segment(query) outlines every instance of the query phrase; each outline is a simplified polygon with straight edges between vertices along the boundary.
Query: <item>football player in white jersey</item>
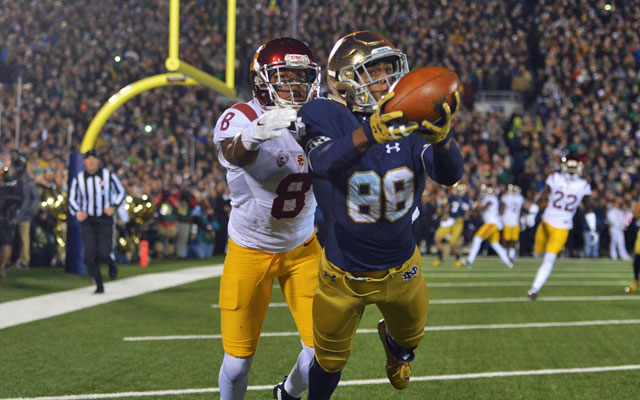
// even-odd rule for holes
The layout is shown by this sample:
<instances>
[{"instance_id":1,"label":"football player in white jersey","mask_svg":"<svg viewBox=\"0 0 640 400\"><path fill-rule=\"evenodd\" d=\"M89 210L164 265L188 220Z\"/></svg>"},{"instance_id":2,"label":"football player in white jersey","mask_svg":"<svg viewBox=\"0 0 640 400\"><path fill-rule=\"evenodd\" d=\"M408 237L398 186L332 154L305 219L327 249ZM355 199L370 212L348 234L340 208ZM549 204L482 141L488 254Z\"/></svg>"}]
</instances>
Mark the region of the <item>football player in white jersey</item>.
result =
<instances>
[{"instance_id":1,"label":"football player in white jersey","mask_svg":"<svg viewBox=\"0 0 640 400\"><path fill-rule=\"evenodd\" d=\"M221 115L215 126L214 137L220 163L226 168L232 208L229 223L229 243L220 285L221 332L225 354L219 375L221 400L243 399L248 385L248 375L258 343L265 315L270 301L274 279L278 281L297 326L303 348L294 367L284 381L274 387L274 399L300 398L308 386L308 370L314 358L312 324L312 301L317 281L318 265L321 248L314 233L314 217L316 203L311 186L307 157L297 141L296 121L298 108L317 96L320 82L320 69L312 53L304 43L292 38L276 38L258 48L250 67L250 76L253 86L253 99L246 103L235 104Z\"/></svg>"},{"instance_id":2,"label":"football player in white jersey","mask_svg":"<svg viewBox=\"0 0 640 400\"><path fill-rule=\"evenodd\" d=\"M499 241L500 237L500 230L502 226L499 210L499 200L492 187L482 183L480 190L480 210L482 214L483 224L475 233L472 242L470 251L467 260L467 265L471 267L479 251L484 240L489 240L490 245L505 265L509 268L513 268L513 265Z\"/></svg>"},{"instance_id":3,"label":"football player in white jersey","mask_svg":"<svg viewBox=\"0 0 640 400\"><path fill-rule=\"evenodd\" d=\"M585 214L585 218L589 231L594 235L596 231L596 219L590 199L592 192L590 184L581 177L583 166L581 161L562 157L561 172L555 172L547 177L545 187L536 202L539 206L546 200L547 204L542 215L542 220L535 233L534 246L534 253L537 257L543 254L543 263L539 268L531 288L527 294L531 300L535 300L539 291L545 283L552 271L555 260L565 244L573 224L573 217L579 205L583 203Z\"/></svg>"},{"instance_id":4,"label":"football player in white jersey","mask_svg":"<svg viewBox=\"0 0 640 400\"><path fill-rule=\"evenodd\" d=\"M500 200L501 204L501 210L502 221L504 225L503 230L503 234L504 246L508 256L512 263L515 262L516 254L516 243L518 242L520 234L520 219L522 210L525 200L522 194L519 186L511 184L507 185L507 191L502 195Z\"/></svg>"}]
</instances>

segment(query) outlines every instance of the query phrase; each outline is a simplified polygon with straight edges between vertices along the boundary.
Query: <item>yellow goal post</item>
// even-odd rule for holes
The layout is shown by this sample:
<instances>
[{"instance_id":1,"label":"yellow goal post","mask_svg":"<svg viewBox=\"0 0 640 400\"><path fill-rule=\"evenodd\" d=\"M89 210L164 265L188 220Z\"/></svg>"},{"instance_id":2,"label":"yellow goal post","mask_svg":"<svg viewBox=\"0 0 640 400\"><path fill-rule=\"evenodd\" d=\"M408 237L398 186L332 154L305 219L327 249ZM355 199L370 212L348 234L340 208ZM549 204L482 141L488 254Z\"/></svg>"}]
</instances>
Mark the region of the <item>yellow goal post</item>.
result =
<instances>
[{"instance_id":1,"label":"yellow goal post","mask_svg":"<svg viewBox=\"0 0 640 400\"><path fill-rule=\"evenodd\" d=\"M126 86L110 97L95 115L83 137L80 152L84 153L94 147L100 132L102 128L111 115L121 106L133 97L143 92L157 87L177 85L204 85L227 97L235 97L237 93L235 89L235 76L236 8L236 0L227 0L227 26L225 82L220 80L192 65L179 59L179 20L180 0L170 0L169 35L169 53L164 65L169 73L160 74L142 79Z\"/></svg>"}]
</instances>

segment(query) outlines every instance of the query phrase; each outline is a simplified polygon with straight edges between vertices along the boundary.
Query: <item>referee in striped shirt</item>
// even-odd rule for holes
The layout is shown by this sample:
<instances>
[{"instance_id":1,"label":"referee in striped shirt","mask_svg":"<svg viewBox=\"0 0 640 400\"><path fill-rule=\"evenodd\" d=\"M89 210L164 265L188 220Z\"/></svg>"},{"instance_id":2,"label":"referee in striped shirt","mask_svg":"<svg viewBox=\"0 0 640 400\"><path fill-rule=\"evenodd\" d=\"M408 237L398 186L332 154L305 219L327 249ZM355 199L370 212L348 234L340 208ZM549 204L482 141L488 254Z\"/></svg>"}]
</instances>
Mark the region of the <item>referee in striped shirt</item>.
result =
<instances>
[{"instance_id":1,"label":"referee in striped shirt","mask_svg":"<svg viewBox=\"0 0 640 400\"><path fill-rule=\"evenodd\" d=\"M117 176L106 168L100 168L100 160L95 149L91 149L85 153L83 163L86 171L82 171L71 181L68 204L71 212L81 224L81 229L84 252L83 261L96 284L96 293L104 293L103 281L99 266L102 263L108 263L112 249L113 231L113 216L119 205L125 200L125 189ZM112 279L116 277L118 271L110 269L109 274Z\"/></svg>"}]
</instances>

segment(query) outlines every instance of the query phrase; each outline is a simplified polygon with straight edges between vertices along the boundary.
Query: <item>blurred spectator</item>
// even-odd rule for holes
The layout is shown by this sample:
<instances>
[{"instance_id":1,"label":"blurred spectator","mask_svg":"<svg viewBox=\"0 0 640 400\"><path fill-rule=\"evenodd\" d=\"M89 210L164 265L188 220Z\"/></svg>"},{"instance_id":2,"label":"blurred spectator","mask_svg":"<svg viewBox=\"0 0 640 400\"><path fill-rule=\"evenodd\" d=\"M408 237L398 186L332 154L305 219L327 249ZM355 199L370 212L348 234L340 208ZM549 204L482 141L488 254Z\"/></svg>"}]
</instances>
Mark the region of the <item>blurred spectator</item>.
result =
<instances>
[{"instance_id":1,"label":"blurred spectator","mask_svg":"<svg viewBox=\"0 0 640 400\"><path fill-rule=\"evenodd\" d=\"M627 251L626 246L624 232L630 222L627 217L627 211L625 211L625 203L623 197L616 197L613 200L607 212L607 224L609 225L610 239L610 258L613 260L619 260L630 261L631 259Z\"/></svg>"},{"instance_id":2,"label":"blurred spectator","mask_svg":"<svg viewBox=\"0 0 640 400\"><path fill-rule=\"evenodd\" d=\"M30 224L31 231L30 252L30 265L36 267L50 267L53 263L57 254L57 244L55 235L56 223L56 219L50 214L46 208L39 208L36 213Z\"/></svg>"},{"instance_id":3,"label":"blurred spectator","mask_svg":"<svg viewBox=\"0 0 640 400\"><path fill-rule=\"evenodd\" d=\"M178 195L165 189L154 198L154 205L157 211L156 220L156 226L158 239L154 244L155 256L160 259L167 257L173 258L175 254L175 242L177 234L177 209L179 205Z\"/></svg>"},{"instance_id":4,"label":"blurred spectator","mask_svg":"<svg viewBox=\"0 0 640 400\"><path fill-rule=\"evenodd\" d=\"M31 232L31 221L40 204L39 194L36 185L29 175L26 156L19 154L14 157L12 162L12 166L15 177L19 182L22 192L22 200L17 214L18 232L20 248L19 256L16 264L16 268L23 270L28 268L30 264L30 250L31 242L30 238Z\"/></svg>"},{"instance_id":5,"label":"blurred spectator","mask_svg":"<svg viewBox=\"0 0 640 400\"><path fill-rule=\"evenodd\" d=\"M200 259L210 257L213 255L216 238L216 232L219 228L213 207L209 206L205 206L203 214L200 210L193 216L191 226L188 246L187 257Z\"/></svg>"},{"instance_id":6,"label":"blurred spectator","mask_svg":"<svg viewBox=\"0 0 640 400\"><path fill-rule=\"evenodd\" d=\"M192 227L192 214L195 212L201 213L199 208L198 201L194 195L190 191L185 189L179 192L176 196L178 203L176 210L177 231L176 234L176 254L177 258L187 258L187 244L190 239L190 235Z\"/></svg>"}]
</instances>

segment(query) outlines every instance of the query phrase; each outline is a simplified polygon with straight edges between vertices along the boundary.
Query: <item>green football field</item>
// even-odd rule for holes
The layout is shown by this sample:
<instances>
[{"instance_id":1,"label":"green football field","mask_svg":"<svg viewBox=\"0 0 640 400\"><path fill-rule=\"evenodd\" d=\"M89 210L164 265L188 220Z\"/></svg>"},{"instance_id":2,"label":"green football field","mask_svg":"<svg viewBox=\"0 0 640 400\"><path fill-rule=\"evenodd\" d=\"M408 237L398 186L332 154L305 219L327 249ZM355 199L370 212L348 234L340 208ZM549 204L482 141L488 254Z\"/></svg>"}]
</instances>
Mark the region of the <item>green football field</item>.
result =
<instances>
[{"instance_id":1,"label":"green football field","mask_svg":"<svg viewBox=\"0 0 640 400\"><path fill-rule=\"evenodd\" d=\"M395 391L386 380L383 351L375 329L380 313L370 306L362 319L351 357L333 399L640 399L640 295L623 292L632 275L631 263L561 258L535 303L525 298L540 261L522 258L513 270L503 268L496 257L478 259L473 268L454 269L450 260L437 268L431 268L432 257L423 258L423 271L428 283L431 302L424 340L416 352L411 385L404 391ZM218 300L219 278L210 278L0 330L0 399L204 399L218 399L217 376L222 357ZM293 321L276 285L250 376L246 399L271 399L271 387L289 372L301 347ZM26 271L9 271L9 279L0 282L0 303L90 285L88 276L64 274L61 269L33 269ZM197 262L174 261L154 262L148 270L133 266L121 266L120 280L137 275L222 263L221 257Z\"/></svg>"}]
</instances>

